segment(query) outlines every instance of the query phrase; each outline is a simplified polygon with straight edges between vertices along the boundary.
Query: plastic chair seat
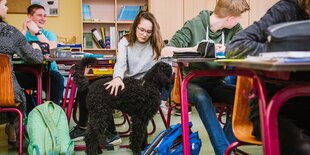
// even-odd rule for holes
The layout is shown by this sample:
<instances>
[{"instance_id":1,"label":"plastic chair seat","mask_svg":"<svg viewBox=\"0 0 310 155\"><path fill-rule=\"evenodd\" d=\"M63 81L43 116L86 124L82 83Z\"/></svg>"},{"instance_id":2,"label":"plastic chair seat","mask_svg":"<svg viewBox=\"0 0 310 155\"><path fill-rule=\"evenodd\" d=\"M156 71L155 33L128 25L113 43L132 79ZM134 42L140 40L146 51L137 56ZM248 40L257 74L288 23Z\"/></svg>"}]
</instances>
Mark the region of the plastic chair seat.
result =
<instances>
[{"instance_id":1,"label":"plastic chair seat","mask_svg":"<svg viewBox=\"0 0 310 155\"><path fill-rule=\"evenodd\" d=\"M232 126L234 134L237 139L237 142L233 143L226 149L225 154L226 155L230 155L231 151L238 146L241 145L249 144L260 145L263 143L262 142L256 139L252 134L253 129L253 125L249 118L250 111L250 107L248 102L249 100L248 98L250 90L252 89L252 79L247 77L243 77L239 76L237 80L236 90L232 116ZM246 91L246 94L242 93Z\"/></svg>"}]
</instances>

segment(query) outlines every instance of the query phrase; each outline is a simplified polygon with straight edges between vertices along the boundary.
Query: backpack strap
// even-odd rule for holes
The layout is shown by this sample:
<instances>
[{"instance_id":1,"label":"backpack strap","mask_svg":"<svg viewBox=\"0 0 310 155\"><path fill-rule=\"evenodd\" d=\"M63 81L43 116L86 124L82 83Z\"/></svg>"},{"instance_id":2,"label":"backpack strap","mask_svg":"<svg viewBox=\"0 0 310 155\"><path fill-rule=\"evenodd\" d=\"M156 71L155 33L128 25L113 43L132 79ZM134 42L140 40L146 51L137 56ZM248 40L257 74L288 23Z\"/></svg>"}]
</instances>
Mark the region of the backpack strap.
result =
<instances>
[{"instance_id":1,"label":"backpack strap","mask_svg":"<svg viewBox=\"0 0 310 155\"><path fill-rule=\"evenodd\" d=\"M48 101L44 103L44 106L39 107L38 110L42 117L44 121L47 128L45 132L45 146L45 150L49 152L48 154L52 153L53 154L59 154L60 147L59 143L58 132L56 124L58 123L60 116L60 110L56 108L54 104L50 101ZM49 136L51 137L52 145L52 150L48 150L48 146L46 144L48 144ZM50 152L51 151L53 152Z\"/></svg>"},{"instance_id":2,"label":"backpack strap","mask_svg":"<svg viewBox=\"0 0 310 155\"><path fill-rule=\"evenodd\" d=\"M161 132L159 134L145 150L141 155L148 155L155 154L154 152L155 148L159 146L163 139L167 134L171 128L168 128L168 129Z\"/></svg>"},{"instance_id":3,"label":"backpack strap","mask_svg":"<svg viewBox=\"0 0 310 155\"><path fill-rule=\"evenodd\" d=\"M174 141L179 137L182 135L182 131L181 124L178 124L171 127L172 128L164 138L162 142L157 149L157 151L161 153L162 154L169 154L171 146L172 146ZM189 122L189 126L191 129L192 125L192 122Z\"/></svg>"}]
</instances>

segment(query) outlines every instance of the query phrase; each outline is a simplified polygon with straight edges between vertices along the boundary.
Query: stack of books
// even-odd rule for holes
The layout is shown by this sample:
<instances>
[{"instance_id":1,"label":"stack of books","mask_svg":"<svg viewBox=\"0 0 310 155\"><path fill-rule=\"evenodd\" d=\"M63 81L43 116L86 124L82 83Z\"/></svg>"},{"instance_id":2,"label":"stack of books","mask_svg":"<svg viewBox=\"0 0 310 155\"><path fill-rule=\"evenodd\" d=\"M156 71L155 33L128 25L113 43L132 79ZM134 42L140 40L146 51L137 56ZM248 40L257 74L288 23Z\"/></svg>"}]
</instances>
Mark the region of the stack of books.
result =
<instances>
[{"instance_id":1,"label":"stack of books","mask_svg":"<svg viewBox=\"0 0 310 155\"><path fill-rule=\"evenodd\" d=\"M132 21L134 20L136 16L143 7L141 6L123 6L120 10L120 12L118 16L118 20L121 21Z\"/></svg>"},{"instance_id":2,"label":"stack of books","mask_svg":"<svg viewBox=\"0 0 310 155\"><path fill-rule=\"evenodd\" d=\"M84 47L87 48L93 48L93 42L95 42L95 44L97 47L98 48L106 48L115 49L116 47L116 31L115 27L111 26L113 27L109 27L110 36L108 36L107 37L106 32L104 27L100 27L100 32L95 28L92 29L92 32L85 32L83 33L83 37ZM101 35L100 33L101 31Z\"/></svg>"},{"instance_id":3,"label":"stack of books","mask_svg":"<svg viewBox=\"0 0 310 155\"><path fill-rule=\"evenodd\" d=\"M129 33L129 31L127 30L120 30L119 29L118 34L119 39L121 39L124 35Z\"/></svg>"}]
</instances>

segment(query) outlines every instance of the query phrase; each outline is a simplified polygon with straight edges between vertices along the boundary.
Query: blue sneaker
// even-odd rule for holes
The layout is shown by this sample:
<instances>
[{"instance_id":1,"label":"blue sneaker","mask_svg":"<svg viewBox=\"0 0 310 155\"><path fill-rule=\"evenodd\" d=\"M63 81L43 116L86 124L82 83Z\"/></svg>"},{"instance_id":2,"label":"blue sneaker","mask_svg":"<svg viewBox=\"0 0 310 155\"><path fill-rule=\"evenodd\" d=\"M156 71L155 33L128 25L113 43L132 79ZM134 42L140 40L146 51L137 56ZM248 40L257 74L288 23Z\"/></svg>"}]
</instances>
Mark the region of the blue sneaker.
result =
<instances>
[{"instance_id":1,"label":"blue sneaker","mask_svg":"<svg viewBox=\"0 0 310 155\"><path fill-rule=\"evenodd\" d=\"M122 141L119 135L117 134L115 135L107 136L106 141L105 140L104 145L108 144L110 145L117 146L115 145L119 145L123 142Z\"/></svg>"},{"instance_id":2,"label":"blue sneaker","mask_svg":"<svg viewBox=\"0 0 310 155\"><path fill-rule=\"evenodd\" d=\"M70 130L70 138L73 140L71 141L76 141L83 140L86 134L86 129L83 129L77 125L74 127L72 127L74 128Z\"/></svg>"}]
</instances>

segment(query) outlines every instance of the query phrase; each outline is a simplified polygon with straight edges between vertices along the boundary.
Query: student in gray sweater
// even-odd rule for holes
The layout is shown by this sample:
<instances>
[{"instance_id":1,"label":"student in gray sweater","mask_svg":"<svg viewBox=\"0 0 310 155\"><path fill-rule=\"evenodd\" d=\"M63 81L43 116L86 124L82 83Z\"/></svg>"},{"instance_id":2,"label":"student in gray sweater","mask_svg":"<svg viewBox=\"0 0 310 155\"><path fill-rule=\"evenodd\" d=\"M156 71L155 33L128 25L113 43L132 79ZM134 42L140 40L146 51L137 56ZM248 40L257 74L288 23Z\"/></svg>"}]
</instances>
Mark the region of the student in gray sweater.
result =
<instances>
[{"instance_id":1,"label":"student in gray sweater","mask_svg":"<svg viewBox=\"0 0 310 155\"><path fill-rule=\"evenodd\" d=\"M142 78L145 74L156 62L160 61L160 53L163 47L164 47L164 43L160 33L160 28L154 16L149 12L141 11L136 17L131 28L130 27L130 32L120 39L118 46L117 60L114 67L113 80L105 84L107 89L112 89L110 94L116 96L118 91L122 91L126 87L122 81L124 77L133 77L137 79ZM78 125L74 127L70 134L71 138L76 140L84 137L88 119L88 112L86 108L85 99L86 92L78 92L79 96L79 106L80 112ZM122 142L117 134L112 115L111 117L111 123L108 130L112 135L107 135L107 144L111 144L116 145Z\"/></svg>"}]
</instances>

